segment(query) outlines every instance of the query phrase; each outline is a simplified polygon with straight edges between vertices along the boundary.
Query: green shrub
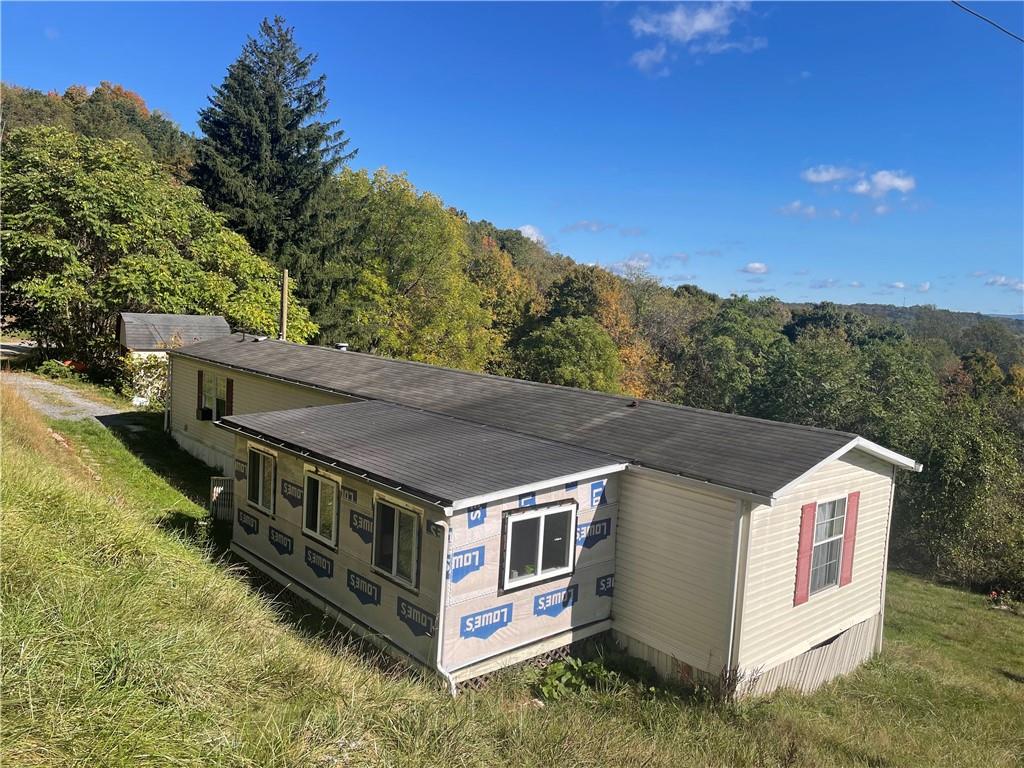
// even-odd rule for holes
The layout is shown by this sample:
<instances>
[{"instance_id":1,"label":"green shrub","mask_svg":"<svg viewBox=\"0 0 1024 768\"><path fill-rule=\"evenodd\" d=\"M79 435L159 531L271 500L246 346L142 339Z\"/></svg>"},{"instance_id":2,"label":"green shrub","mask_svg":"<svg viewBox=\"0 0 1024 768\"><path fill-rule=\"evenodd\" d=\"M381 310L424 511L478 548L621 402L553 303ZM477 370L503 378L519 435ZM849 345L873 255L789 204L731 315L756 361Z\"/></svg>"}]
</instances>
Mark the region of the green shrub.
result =
<instances>
[{"instance_id":1,"label":"green shrub","mask_svg":"<svg viewBox=\"0 0 1024 768\"><path fill-rule=\"evenodd\" d=\"M63 379L82 380L82 376L71 369L71 367L56 359L47 359L36 368L36 373L51 379Z\"/></svg>"},{"instance_id":2,"label":"green shrub","mask_svg":"<svg viewBox=\"0 0 1024 768\"><path fill-rule=\"evenodd\" d=\"M575 657L569 657L564 660L552 663L541 670L534 686L538 695L546 701L555 701L590 690L594 690L607 692L623 685L623 681L618 673L609 669L599 660L584 661Z\"/></svg>"}]
</instances>

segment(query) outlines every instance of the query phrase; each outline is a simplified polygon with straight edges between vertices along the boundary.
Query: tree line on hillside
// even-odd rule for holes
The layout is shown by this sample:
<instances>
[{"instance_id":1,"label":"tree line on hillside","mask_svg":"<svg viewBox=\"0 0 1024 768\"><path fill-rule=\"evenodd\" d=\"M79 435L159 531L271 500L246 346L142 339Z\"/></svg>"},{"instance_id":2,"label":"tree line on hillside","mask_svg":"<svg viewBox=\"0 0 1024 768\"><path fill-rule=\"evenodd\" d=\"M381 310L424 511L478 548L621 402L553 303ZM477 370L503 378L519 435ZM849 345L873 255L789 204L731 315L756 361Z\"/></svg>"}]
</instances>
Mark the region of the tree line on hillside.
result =
<instances>
[{"instance_id":1,"label":"tree line on hillside","mask_svg":"<svg viewBox=\"0 0 1024 768\"><path fill-rule=\"evenodd\" d=\"M692 285L668 287L640 269L619 275L550 252L518 231L471 219L398 173L354 171L346 165L356 151L337 121L327 119L326 80L313 74L317 57L300 51L291 29L280 19L265 20L199 114L200 137L193 139L131 92L107 82L90 93L75 87L58 96L5 85L2 106L4 206L0 215L6 319L54 349L108 373L112 365L112 319L119 310L223 313L236 328L276 334L276 286L282 267L295 277L288 334L294 341L348 342L359 351L859 433L925 463L922 474L899 477L893 541L897 561L966 583L1024 590L1024 339L1005 322L975 318L968 324L926 307L900 323L830 304L791 307L773 298L719 297Z\"/></svg>"}]
</instances>

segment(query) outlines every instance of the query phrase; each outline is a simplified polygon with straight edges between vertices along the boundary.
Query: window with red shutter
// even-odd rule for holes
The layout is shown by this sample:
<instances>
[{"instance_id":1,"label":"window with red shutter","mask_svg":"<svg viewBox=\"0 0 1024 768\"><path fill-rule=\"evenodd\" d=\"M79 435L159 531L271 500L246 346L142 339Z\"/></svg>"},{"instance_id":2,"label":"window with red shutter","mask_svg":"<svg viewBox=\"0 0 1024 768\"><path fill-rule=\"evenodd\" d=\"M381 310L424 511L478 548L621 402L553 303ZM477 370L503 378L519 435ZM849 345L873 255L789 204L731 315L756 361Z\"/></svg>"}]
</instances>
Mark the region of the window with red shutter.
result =
<instances>
[{"instance_id":1,"label":"window with red shutter","mask_svg":"<svg viewBox=\"0 0 1024 768\"><path fill-rule=\"evenodd\" d=\"M807 602L809 595L811 564L817 506L816 501L802 505L801 512L794 599L794 606L800 605Z\"/></svg>"},{"instance_id":2,"label":"window with red shutter","mask_svg":"<svg viewBox=\"0 0 1024 768\"><path fill-rule=\"evenodd\" d=\"M843 535L842 558L839 581L839 586L845 586L852 581L853 560L854 554L860 492L858 491L849 494L846 500L846 512L845 527Z\"/></svg>"}]
</instances>

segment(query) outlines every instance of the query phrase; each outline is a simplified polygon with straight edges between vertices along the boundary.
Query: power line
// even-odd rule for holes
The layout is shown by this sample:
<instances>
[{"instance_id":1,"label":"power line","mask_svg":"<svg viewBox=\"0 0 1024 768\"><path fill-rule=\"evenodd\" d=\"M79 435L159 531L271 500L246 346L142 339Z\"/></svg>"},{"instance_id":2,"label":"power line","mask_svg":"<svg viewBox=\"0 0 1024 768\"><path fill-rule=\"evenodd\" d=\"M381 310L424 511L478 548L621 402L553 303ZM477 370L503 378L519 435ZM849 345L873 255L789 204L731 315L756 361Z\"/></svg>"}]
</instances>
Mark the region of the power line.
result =
<instances>
[{"instance_id":1,"label":"power line","mask_svg":"<svg viewBox=\"0 0 1024 768\"><path fill-rule=\"evenodd\" d=\"M1011 37L1024 44L1024 38L1009 30L1003 27L994 21L971 9L956 0L951 0L952 3L963 10L987 23Z\"/></svg>"}]
</instances>

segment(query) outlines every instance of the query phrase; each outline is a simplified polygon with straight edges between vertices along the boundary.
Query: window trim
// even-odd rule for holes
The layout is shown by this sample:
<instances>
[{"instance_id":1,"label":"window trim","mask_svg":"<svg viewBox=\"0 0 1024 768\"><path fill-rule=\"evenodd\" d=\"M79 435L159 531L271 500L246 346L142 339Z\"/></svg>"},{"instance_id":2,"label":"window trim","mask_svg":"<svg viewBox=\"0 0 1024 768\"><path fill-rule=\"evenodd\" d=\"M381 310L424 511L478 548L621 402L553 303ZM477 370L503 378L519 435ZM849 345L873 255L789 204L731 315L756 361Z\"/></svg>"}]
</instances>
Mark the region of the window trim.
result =
<instances>
[{"instance_id":1,"label":"window trim","mask_svg":"<svg viewBox=\"0 0 1024 768\"><path fill-rule=\"evenodd\" d=\"M341 485L338 480L320 473L307 469L304 473L303 498L301 528L303 535L316 541L336 551L338 546L340 515L340 493ZM330 483L335 487L333 518L333 538L328 538L321 535L318 530L307 529L307 504L309 496L309 480L314 480L319 484ZM318 489L317 523L321 522L319 501L320 489Z\"/></svg>"},{"instance_id":2,"label":"window trim","mask_svg":"<svg viewBox=\"0 0 1024 768\"><path fill-rule=\"evenodd\" d=\"M808 567L808 598L827 593L838 588L841 576L843 554L847 521L848 494L843 494L815 501L815 519L812 531L811 543L810 560ZM822 585L816 589L813 588L814 560L817 548L837 540L840 542L838 564L835 582ZM843 525L839 534L831 536L821 541L817 541L817 513L820 506L843 501Z\"/></svg>"},{"instance_id":3,"label":"window trim","mask_svg":"<svg viewBox=\"0 0 1024 768\"><path fill-rule=\"evenodd\" d=\"M249 506L269 516L274 516L276 504L277 468L277 455L250 443L247 448L246 500ZM258 502L251 499L249 495L249 481L253 472L252 452L262 456L260 473L262 476L262 461L268 459L273 460L273 476L270 491L270 506L263 506ZM260 487L262 491L262 481Z\"/></svg>"},{"instance_id":4,"label":"window trim","mask_svg":"<svg viewBox=\"0 0 1024 768\"><path fill-rule=\"evenodd\" d=\"M209 371L203 371L203 389L202 393L200 411L209 410L210 414L210 421L217 421L231 414L229 404L231 400L228 395L230 377L225 375ZM224 390L224 399L218 397L219 392L222 385ZM223 413L218 406L218 400L224 403ZM207 394L211 395L208 400ZM210 390L208 394L207 387Z\"/></svg>"},{"instance_id":5,"label":"window trim","mask_svg":"<svg viewBox=\"0 0 1024 768\"><path fill-rule=\"evenodd\" d=\"M399 586L418 594L420 580L421 550L423 538L423 525L424 515L423 510L399 499L376 491L373 496L372 516L373 520L373 537L371 547L371 569ZM409 582L397 573L398 553L398 515L405 513L415 518L416 524L415 528L416 538L412 551L413 561L411 571L414 579ZM392 570L387 570L377 564L377 538L380 527L378 523L378 506L381 502L395 509L396 514L392 545Z\"/></svg>"},{"instance_id":6,"label":"window trim","mask_svg":"<svg viewBox=\"0 0 1024 768\"><path fill-rule=\"evenodd\" d=\"M502 547L503 563L501 571L502 581L501 588L503 593L542 582L572 575L575 571L576 555L575 534L578 510L578 503L574 501L564 501L542 506L533 506L511 510L504 515L503 526ZM543 560L544 518L566 511L570 511L569 536L570 545L568 563L565 567L550 571L536 573L532 575L514 579L510 577L512 530L514 523L535 518L542 518L538 534L537 555L538 566Z\"/></svg>"}]
</instances>

